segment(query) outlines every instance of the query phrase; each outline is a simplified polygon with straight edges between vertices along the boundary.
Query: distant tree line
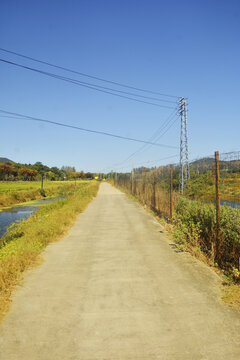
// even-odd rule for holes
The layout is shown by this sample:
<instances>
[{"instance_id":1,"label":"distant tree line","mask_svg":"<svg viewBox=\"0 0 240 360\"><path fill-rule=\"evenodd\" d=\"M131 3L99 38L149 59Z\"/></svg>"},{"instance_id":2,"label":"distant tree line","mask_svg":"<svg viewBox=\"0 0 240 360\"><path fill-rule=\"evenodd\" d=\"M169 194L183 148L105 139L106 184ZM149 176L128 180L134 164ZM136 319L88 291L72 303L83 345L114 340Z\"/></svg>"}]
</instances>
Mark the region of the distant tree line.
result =
<instances>
[{"instance_id":1,"label":"distant tree line","mask_svg":"<svg viewBox=\"0 0 240 360\"><path fill-rule=\"evenodd\" d=\"M35 164L24 164L12 162L8 162L4 163L0 163L0 180L11 180L34 181L39 180L44 177L47 180L51 180L51 181L55 180L86 179L90 179L94 178L94 174L89 172L85 173L83 171L79 172L76 172L75 168L70 166L62 166L60 170L58 167L49 167L45 165L40 162L36 162Z\"/></svg>"}]
</instances>

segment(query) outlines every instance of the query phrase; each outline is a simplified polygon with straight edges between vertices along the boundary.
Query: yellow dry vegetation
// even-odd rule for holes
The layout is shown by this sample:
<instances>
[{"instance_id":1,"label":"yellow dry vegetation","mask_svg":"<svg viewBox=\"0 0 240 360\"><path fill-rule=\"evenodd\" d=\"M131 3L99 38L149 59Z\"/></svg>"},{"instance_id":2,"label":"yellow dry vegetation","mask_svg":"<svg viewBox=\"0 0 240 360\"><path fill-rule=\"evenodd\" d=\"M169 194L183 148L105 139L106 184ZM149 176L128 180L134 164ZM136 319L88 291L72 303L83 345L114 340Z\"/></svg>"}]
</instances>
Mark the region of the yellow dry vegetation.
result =
<instances>
[{"instance_id":1,"label":"yellow dry vegetation","mask_svg":"<svg viewBox=\"0 0 240 360\"><path fill-rule=\"evenodd\" d=\"M233 307L240 308L240 285L238 284L233 284L229 283L229 284L224 286L223 289L223 301L232 306Z\"/></svg>"},{"instance_id":2,"label":"yellow dry vegetation","mask_svg":"<svg viewBox=\"0 0 240 360\"><path fill-rule=\"evenodd\" d=\"M77 185L71 195L64 200L60 200L40 208L38 212L33 215L27 220L17 224L1 239L0 248L0 320L9 308L10 298L14 286L20 282L23 271L29 268L38 262L40 253L49 243L60 239L72 225L78 214L82 212L97 193L100 182L95 181L90 181Z\"/></svg>"}]
</instances>

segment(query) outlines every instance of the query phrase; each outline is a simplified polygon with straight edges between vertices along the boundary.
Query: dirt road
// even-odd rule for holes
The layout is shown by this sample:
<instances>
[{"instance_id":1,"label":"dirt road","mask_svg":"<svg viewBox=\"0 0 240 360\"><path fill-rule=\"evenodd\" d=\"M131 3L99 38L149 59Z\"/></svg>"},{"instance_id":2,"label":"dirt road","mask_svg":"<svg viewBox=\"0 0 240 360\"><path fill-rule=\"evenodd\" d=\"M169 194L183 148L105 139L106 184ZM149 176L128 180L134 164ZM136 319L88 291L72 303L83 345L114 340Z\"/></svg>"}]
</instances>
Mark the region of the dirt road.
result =
<instances>
[{"instance_id":1,"label":"dirt road","mask_svg":"<svg viewBox=\"0 0 240 360\"><path fill-rule=\"evenodd\" d=\"M240 314L220 302L219 278L204 265L187 254L177 252L158 223L137 204L129 200L119 191L113 188L109 184L103 183L97 196L84 213L80 215L75 225L64 239L49 246L44 253L44 263L26 274L23 285L18 287L14 295L11 310L0 326L0 360L175 360L240 360Z\"/></svg>"}]
</instances>

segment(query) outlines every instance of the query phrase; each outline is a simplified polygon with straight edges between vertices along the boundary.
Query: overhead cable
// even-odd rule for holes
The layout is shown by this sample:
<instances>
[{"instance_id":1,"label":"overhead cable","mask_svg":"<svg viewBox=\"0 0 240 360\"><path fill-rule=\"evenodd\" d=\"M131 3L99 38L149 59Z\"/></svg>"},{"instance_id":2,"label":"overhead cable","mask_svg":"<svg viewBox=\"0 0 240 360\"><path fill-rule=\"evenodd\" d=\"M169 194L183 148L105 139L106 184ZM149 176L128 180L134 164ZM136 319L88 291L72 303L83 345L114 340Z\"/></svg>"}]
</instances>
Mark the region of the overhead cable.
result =
<instances>
[{"instance_id":1,"label":"overhead cable","mask_svg":"<svg viewBox=\"0 0 240 360\"><path fill-rule=\"evenodd\" d=\"M110 89L108 91L101 89L102 87L92 84L86 85L88 84L75 79L64 77L60 75L43 71L39 69L34 68L20 64L3 59L0 58L0 61L7 64L16 66L24 69L43 74L44 75L71 83L87 88L119 97L134 101L151 105L164 108L174 109L174 107L172 106L167 106L146 101L137 99L127 96L114 93L111 91L115 91L119 92L118 90ZM136 96L140 96L138 95L133 95Z\"/></svg>"},{"instance_id":2,"label":"overhead cable","mask_svg":"<svg viewBox=\"0 0 240 360\"><path fill-rule=\"evenodd\" d=\"M0 111L4 114L12 115L14 116L21 117L21 119L42 122L60 126L70 128L77 130L108 136L121 139L137 142L144 143L149 143L156 146L170 148L178 148L174 146L150 142L143 140L123 136L106 132L95 130L88 129L76 126L58 122L39 118L21 114L13 112L11 112L0 109Z\"/></svg>"},{"instance_id":3,"label":"overhead cable","mask_svg":"<svg viewBox=\"0 0 240 360\"><path fill-rule=\"evenodd\" d=\"M86 77L101 81L112 84L131 89L139 91L158 95L173 98L179 99L180 97L178 96L166 94L158 92L140 88L132 86L117 82L109 80L99 77L91 75L81 72L64 67L53 64L46 61L39 60L35 58L31 57L15 52L2 48L0 48L0 50L6 53L12 54L26 59L46 65L63 70L69 72L73 73Z\"/></svg>"}]
</instances>

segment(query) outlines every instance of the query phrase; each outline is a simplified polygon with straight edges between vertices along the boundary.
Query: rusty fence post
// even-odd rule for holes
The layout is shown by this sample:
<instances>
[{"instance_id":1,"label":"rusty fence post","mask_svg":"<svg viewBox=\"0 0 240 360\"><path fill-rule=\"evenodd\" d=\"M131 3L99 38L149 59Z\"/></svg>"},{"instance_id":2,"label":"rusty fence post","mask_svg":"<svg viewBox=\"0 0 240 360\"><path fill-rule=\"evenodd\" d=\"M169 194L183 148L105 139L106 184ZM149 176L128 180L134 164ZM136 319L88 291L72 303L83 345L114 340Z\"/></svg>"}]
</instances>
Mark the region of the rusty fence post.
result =
<instances>
[{"instance_id":1,"label":"rusty fence post","mask_svg":"<svg viewBox=\"0 0 240 360\"><path fill-rule=\"evenodd\" d=\"M135 178L134 174L134 170L132 170L131 179L131 192L133 196L134 194L134 176Z\"/></svg>"},{"instance_id":2,"label":"rusty fence post","mask_svg":"<svg viewBox=\"0 0 240 360\"><path fill-rule=\"evenodd\" d=\"M170 219L172 219L173 213L173 165L171 165L170 170Z\"/></svg>"},{"instance_id":3,"label":"rusty fence post","mask_svg":"<svg viewBox=\"0 0 240 360\"><path fill-rule=\"evenodd\" d=\"M144 171L142 183L142 201L145 206L145 199L146 183L146 169L144 166Z\"/></svg>"},{"instance_id":4,"label":"rusty fence post","mask_svg":"<svg viewBox=\"0 0 240 360\"><path fill-rule=\"evenodd\" d=\"M152 209L155 210L156 208L156 175L154 171L153 173L153 187L152 202Z\"/></svg>"},{"instance_id":5,"label":"rusty fence post","mask_svg":"<svg viewBox=\"0 0 240 360\"><path fill-rule=\"evenodd\" d=\"M220 200L219 181L219 153L217 150L215 153L215 179L216 199L216 240L215 249L214 260L218 261L219 259L219 252L220 232Z\"/></svg>"}]
</instances>

